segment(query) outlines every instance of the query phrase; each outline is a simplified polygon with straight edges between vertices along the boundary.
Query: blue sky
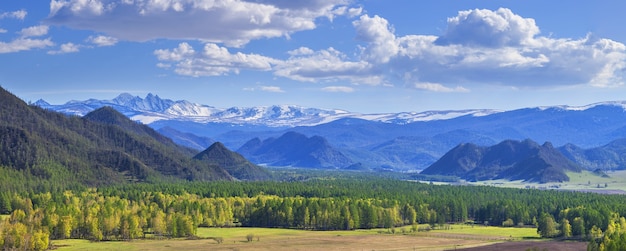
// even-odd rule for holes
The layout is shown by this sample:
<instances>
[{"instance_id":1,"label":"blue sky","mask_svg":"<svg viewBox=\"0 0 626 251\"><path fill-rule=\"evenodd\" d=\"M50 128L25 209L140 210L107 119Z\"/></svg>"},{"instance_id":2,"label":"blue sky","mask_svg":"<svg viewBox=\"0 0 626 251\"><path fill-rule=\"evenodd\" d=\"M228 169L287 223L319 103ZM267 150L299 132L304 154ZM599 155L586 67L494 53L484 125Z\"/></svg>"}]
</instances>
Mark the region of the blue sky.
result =
<instances>
[{"instance_id":1,"label":"blue sky","mask_svg":"<svg viewBox=\"0 0 626 251\"><path fill-rule=\"evenodd\" d=\"M612 100L625 100L626 34L624 30L626 2L609 0L591 1L471 1L445 0L441 1L323 0L306 1L272 0L44 0L38 1L1 1L0 6L0 85L25 100L33 102L41 98L53 104L90 98L111 99L124 91L141 97L151 93L174 100L184 99L217 107L279 105L287 104L367 113L486 108L507 110L525 107L552 105L579 105Z\"/></svg>"}]
</instances>

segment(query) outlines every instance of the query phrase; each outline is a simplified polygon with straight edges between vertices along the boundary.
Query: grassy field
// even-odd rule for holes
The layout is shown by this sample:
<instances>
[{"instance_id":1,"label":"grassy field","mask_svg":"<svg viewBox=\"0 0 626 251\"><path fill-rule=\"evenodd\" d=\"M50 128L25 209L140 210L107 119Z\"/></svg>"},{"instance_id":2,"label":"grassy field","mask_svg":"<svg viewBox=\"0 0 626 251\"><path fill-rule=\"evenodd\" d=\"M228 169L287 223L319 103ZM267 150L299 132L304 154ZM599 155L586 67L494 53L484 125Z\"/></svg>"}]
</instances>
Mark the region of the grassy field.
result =
<instances>
[{"instance_id":1,"label":"grassy field","mask_svg":"<svg viewBox=\"0 0 626 251\"><path fill-rule=\"evenodd\" d=\"M59 251L78 250L122 250L126 251L137 250L270 250L274 251L291 250L450 250L461 248L481 246L505 241L511 238L524 239L537 237L536 228L507 228L476 226L476 227L456 225L449 230L434 230L429 232L409 233L410 227L405 227L406 234L401 233L401 228L396 228L396 233L392 235L388 229L359 230L349 231L315 231L284 229L262 228L198 228L198 235L201 239L194 240L178 239L154 240L137 240L126 242L113 241L96 243L83 240L58 240L53 242ZM210 237L221 237L224 241L220 244L212 239L202 239ZM253 241L247 242L247 235L253 235Z\"/></svg>"},{"instance_id":2,"label":"grassy field","mask_svg":"<svg viewBox=\"0 0 626 251\"><path fill-rule=\"evenodd\" d=\"M505 238L524 239L530 239L539 238L536 228L507 228L490 226L474 225L476 226L460 225L453 225L451 229L447 230L435 230L428 232L431 233L456 234L463 234L480 236L484 236L492 238L501 237Z\"/></svg>"},{"instance_id":3,"label":"grassy field","mask_svg":"<svg viewBox=\"0 0 626 251\"><path fill-rule=\"evenodd\" d=\"M547 183L543 184L537 183L530 183L521 181L495 180L472 182L467 182L467 184L476 185L484 185L500 187L521 188L555 189L560 190L566 190L585 191L603 193L619 193L626 194L626 170L621 170L617 171L609 171L606 173L610 176L607 178L596 175L589 171L584 171L580 173L570 172L567 173L571 181L560 183Z\"/></svg>"}]
</instances>

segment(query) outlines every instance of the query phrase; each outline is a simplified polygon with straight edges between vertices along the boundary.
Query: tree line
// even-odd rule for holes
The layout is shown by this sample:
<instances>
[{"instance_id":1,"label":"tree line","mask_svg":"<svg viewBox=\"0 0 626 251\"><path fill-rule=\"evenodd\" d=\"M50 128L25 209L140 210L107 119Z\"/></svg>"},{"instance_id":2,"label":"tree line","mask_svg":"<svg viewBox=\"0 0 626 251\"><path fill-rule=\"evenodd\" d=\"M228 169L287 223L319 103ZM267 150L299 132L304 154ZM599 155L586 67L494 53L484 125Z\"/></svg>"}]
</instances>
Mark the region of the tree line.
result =
<instances>
[{"instance_id":1,"label":"tree line","mask_svg":"<svg viewBox=\"0 0 626 251\"><path fill-rule=\"evenodd\" d=\"M303 182L189 182L123 185L40 193L0 192L0 211L10 214L0 226L0 245L5 248L44 247L51 239L78 238L93 240L127 240L146 237L157 238L187 237L195 235L197 227L231 227L242 226L294 228L317 230L382 228L425 223L433 225L471 221L476 223L502 226L535 225L543 237L580 236L596 241L600 232L602 237L613 236L626 228L615 227L620 215L626 215L626 196L614 195L485 187L436 186L405 181L381 179L358 180L346 179L320 179Z\"/></svg>"}]
</instances>

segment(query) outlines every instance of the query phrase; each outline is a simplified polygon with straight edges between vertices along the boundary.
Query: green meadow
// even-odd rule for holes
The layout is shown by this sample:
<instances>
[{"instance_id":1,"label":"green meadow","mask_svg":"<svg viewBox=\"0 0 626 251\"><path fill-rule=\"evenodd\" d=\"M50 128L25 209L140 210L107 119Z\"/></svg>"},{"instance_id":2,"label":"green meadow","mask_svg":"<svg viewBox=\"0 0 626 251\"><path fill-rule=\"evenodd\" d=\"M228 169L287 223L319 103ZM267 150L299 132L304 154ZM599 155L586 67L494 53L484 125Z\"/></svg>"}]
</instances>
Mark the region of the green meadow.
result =
<instances>
[{"instance_id":1,"label":"green meadow","mask_svg":"<svg viewBox=\"0 0 626 251\"><path fill-rule=\"evenodd\" d=\"M552 189L557 190L563 190L584 191L602 193L626 193L626 170L620 170L616 171L607 171L606 174L610 177L603 177L595 174L589 171L583 171L579 173L573 172L566 173L571 180L567 182L557 183L532 183L519 180L515 181L503 180L494 180L471 182L466 182L467 185L483 185L499 187L518 188Z\"/></svg>"},{"instance_id":2,"label":"green meadow","mask_svg":"<svg viewBox=\"0 0 626 251\"><path fill-rule=\"evenodd\" d=\"M54 246L58 251L84 250L122 250L126 251L141 250L270 250L274 251L287 250L428 250L448 250L454 248L473 247L491 244L503 241L511 237L516 240L538 238L535 228L508 228L484 226L454 225L446 230L434 230L427 232L410 232L410 226L395 228L392 234L392 229L379 229L344 231L317 231L273 228L199 228L197 232L197 239L142 239L130 241L112 241L94 242L73 239L52 241ZM223 242L219 244L214 238L222 238Z\"/></svg>"}]
</instances>

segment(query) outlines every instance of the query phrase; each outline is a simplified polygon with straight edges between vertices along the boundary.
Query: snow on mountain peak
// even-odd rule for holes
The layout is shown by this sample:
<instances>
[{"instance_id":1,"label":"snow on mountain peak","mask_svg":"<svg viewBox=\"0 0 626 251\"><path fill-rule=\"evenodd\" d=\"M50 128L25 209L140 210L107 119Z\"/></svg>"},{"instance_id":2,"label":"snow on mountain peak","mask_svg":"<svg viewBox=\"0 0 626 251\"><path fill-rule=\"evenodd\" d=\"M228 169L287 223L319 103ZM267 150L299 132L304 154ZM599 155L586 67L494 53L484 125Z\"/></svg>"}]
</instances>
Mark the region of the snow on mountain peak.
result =
<instances>
[{"instance_id":1,"label":"snow on mountain peak","mask_svg":"<svg viewBox=\"0 0 626 251\"><path fill-rule=\"evenodd\" d=\"M543 110L554 109L558 109L566 111L584 111L588 109L594 108L598 106L612 106L619 107L625 110L626 112L626 101L608 101L604 102L599 102L581 106L570 106L566 105L554 106L543 106L537 107L538 109Z\"/></svg>"},{"instance_id":2,"label":"snow on mountain peak","mask_svg":"<svg viewBox=\"0 0 626 251\"><path fill-rule=\"evenodd\" d=\"M160 120L167 120L190 121L201 123L214 123L249 124L276 127L311 126L327 123L344 118L353 118L388 123L405 124L423 121L446 120L464 116L480 117L502 112L501 110L479 109L435 111L368 114L355 113L336 109L327 109L309 108L292 105L281 105L250 107L241 107L219 108L190 102L184 100L174 101L167 99L163 99L156 95L150 93L143 98L126 93L123 93L111 100L101 100L91 99L83 101L70 101L62 105L51 105L42 100L38 100L34 105L68 114L82 116L94 110L104 106L110 106L137 121L147 124ZM558 109L566 111L582 111L599 106L611 106L620 107L626 111L626 101L613 101L596 103L584 106L559 106L539 107L535 109Z\"/></svg>"}]
</instances>

